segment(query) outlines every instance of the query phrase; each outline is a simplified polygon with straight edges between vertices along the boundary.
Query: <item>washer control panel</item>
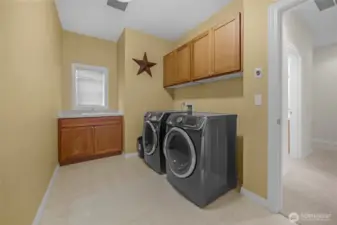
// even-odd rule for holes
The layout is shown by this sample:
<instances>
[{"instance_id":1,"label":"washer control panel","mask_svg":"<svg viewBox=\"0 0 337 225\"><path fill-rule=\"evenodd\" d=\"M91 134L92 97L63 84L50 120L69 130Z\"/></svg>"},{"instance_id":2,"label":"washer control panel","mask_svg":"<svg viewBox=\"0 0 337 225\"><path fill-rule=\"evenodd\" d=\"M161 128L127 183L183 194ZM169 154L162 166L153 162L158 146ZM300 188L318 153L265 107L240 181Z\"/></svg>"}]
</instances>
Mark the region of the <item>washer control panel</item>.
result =
<instances>
[{"instance_id":1,"label":"washer control panel","mask_svg":"<svg viewBox=\"0 0 337 225\"><path fill-rule=\"evenodd\" d=\"M168 124L174 126L181 127L187 129L201 129L204 124L204 122L206 119L206 118L202 116L184 115L172 115L168 118L167 123Z\"/></svg>"},{"instance_id":2,"label":"washer control panel","mask_svg":"<svg viewBox=\"0 0 337 225\"><path fill-rule=\"evenodd\" d=\"M177 118L176 122L178 123L182 123L183 121L183 117L181 116Z\"/></svg>"}]
</instances>

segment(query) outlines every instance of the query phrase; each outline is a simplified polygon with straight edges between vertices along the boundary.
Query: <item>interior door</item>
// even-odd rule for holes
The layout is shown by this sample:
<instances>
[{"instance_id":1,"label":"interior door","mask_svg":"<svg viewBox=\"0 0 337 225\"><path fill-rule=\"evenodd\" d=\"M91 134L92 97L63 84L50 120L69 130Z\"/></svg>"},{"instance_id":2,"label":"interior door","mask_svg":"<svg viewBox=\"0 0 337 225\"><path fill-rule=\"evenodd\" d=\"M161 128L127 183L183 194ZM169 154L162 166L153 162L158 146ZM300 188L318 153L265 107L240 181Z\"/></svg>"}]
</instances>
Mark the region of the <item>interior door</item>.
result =
<instances>
[{"instance_id":1,"label":"interior door","mask_svg":"<svg viewBox=\"0 0 337 225\"><path fill-rule=\"evenodd\" d=\"M300 114L301 104L301 87L300 83L301 69L301 61L299 56L295 53L288 53L288 122L288 135L289 139L288 141L289 147L288 145L288 150L292 158L299 158L301 154L301 137L301 124L300 120L301 116Z\"/></svg>"},{"instance_id":2,"label":"interior door","mask_svg":"<svg viewBox=\"0 0 337 225\"><path fill-rule=\"evenodd\" d=\"M177 64L178 68L177 75L177 83L181 83L190 81L191 77L191 48L190 44L186 44L177 49Z\"/></svg>"},{"instance_id":3,"label":"interior door","mask_svg":"<svg viewBox=\"0 0 337 225\"><path fill-rule=\"evenodd\" d=\"M213 29L213 46L212 51L213 65L213 73L216 75L229 73L236 72L241 70L241 18L240 13L238 16L227 22L218 26Z\"/></svg>"},{"instance_id":4,"label":"interior door","mask_svg":"<svg viewBox=\"0 0 337 225\"><path fill-rule=\"evenodd\" d=\"M89 127L80 127L64 128L61 130L60 139L61 148L62 152L60 161L62 162L74 160L84 158L93 155L94 151L93 150L93 127L91 126Z\"/></svg>"},{"instance_id":5,"label":"interior door","mask_svg":"<svg viewBox=\"0 0 337 225\"><path fill-rule=\"evenodd\" d=\"M208 77L210 74L210 67L211 61L210 52L210 32L208 31L195 38L192 42L192 80L196 80Z\"/></svg>"},{"instance_id":6,"label":"interior door","mask_svg":"<svg viewBox=\"0 0 337 225\"><path fill-rule=\"evenodd\" d=\"M164 141L164 152L166 157L166 161L168 164L171 171L176 177L181 178L186 178L190 176L193 172L197 163L196 154L195 148L193 143L189 136L185 131L180 128L174 127L167 134Z\"/></svg>"},{"instance_id":7,"label":"interior door","mask_svg":"<svg viewBox=\"0 0 337 225\"><path fill-rule=\"evenodd\" d=\"M94 132L95 134L95 154L97 155L117 152L121 152L122 150L122 124L118 123L114 124L112 124L99 126L95 126Z\"/></svg>"},{"instance_id":8,"label":"interior door","mask_svg":"<svg viewBox=\"0 0 337 225\"><path fill-rule=\"evenodd\" d=\"M177 56L176 51L174 51L165 56L164 57L164 87L170 86L175 84L177 81Z\"/></svg>"}]
</instances>

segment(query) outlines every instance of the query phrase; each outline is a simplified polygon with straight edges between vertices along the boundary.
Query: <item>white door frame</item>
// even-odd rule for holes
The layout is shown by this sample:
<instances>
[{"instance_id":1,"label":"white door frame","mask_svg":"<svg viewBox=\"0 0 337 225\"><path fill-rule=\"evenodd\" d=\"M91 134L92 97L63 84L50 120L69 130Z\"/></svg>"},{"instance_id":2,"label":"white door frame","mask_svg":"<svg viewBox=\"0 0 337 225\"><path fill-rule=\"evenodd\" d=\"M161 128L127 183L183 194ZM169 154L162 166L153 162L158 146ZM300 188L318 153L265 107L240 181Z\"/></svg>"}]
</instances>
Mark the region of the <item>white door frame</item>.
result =
<instances>
[{"instance_id":1,"label":"white door frame","mask_svg":"<svg viewBox=\"0 0 337 225\"><path fill-rule=\"evenodd\" d=\"M282 46L282 17L284 12L308 0L279 0L271 5L269 9L268 16L268 63L269 67L268 72L269 76L268 77L268 203L269 209L273 212L278 213L281 211L283 204L282 179L282 150L288 145L282 141L283 137L287 134L287 109L283 108L288 106L283 104L284 96L282 88L284 85L288 85L287 79L282 79L282 61L283 57Z\"/></svg>"}]
</instances>

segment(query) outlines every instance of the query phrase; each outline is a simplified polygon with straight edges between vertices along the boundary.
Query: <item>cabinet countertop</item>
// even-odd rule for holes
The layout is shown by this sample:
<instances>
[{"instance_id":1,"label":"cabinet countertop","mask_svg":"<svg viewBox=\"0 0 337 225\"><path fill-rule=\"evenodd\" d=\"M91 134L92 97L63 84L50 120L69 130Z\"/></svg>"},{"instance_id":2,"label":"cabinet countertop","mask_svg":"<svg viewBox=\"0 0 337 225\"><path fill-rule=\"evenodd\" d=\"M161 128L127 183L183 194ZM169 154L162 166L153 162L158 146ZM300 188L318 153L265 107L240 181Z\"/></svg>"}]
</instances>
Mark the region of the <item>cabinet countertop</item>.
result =
<instances>
[{"instance_id":1,"label":"cabinet countertop","mask_svg":"<svg viewBox=\"0 0 337 225\"><path fill-rule=\"evenodd\" d=\"M123 113L119 111L108 110L106 111L78 111L74 110L72 111L63 111L59 112L58 117L58 118L62 119L63 118L80 118L97 117L104 117L119 116L123 116Z\"/></svg>"}]
</instances>

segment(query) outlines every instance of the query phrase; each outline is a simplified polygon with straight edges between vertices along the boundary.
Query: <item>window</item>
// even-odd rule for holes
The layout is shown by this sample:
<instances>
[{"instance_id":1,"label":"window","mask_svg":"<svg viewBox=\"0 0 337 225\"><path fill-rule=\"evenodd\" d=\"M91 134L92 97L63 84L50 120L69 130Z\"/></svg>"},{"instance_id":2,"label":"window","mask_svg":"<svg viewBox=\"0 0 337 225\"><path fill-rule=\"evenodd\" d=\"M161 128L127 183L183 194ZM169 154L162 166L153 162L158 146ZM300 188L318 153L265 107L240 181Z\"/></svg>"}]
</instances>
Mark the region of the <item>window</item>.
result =
<instances>
[{"instance_id":1,"label":"window","mask_svg":"<svg viewBox=\"0 0 337 225\"><path fill-rule=\"evenodd\" d=\"M72 64L73 89L73 109L77 110L96 109L108 109L108 72L107 68L101 67L91 66L79 64Z\"/></svg>"}]
</instances>

